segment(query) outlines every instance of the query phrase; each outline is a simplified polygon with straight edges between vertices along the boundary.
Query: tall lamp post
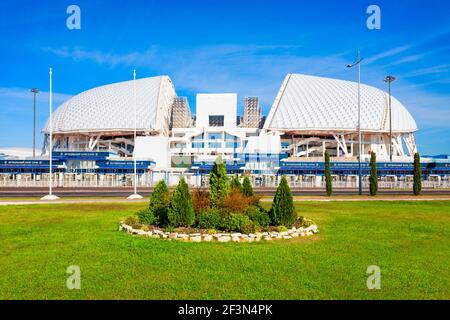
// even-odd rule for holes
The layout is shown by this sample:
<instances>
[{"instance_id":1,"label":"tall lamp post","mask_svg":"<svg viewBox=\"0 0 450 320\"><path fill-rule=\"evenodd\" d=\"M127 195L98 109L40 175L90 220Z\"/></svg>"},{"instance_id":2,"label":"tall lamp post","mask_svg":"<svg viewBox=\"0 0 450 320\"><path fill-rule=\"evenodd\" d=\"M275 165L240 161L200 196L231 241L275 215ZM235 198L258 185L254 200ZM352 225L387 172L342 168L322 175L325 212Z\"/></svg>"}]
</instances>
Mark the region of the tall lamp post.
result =
<instances>
[{"instance_id":1,"label":"tall lamp post","mask_svg":"<svg viewBox=\"0 0 450 320\"><path fill-rule=\"evenodd\" d=\"M53 144L52 142L53 136L52 109L52 68L50 68L49 71L49 114L50 112L49 121L49 194L41 198L41 200L56 200L60 198L55 195L53 195L52 190L52 176L53 172L52 163L52 155Z\"/></svg>"},{"instance_id":2,"label":"tall lamp post","mask_svg":"<svg viewBox=\"0 0 450 320\"><path fill-rule=\"evenodd\" d=\"M34 109L33 126L33 159L35 159L35 155L36 137L36 97L38 92L39 94L39 89L37 88L33 88L30 90L34 95Z\"/></svg>"},{"instance_id":3,"label":"tall lamp post","mask_svg":"<svg viewBox=\"0 0 450 320\"><path fill-rule=\"evenodd\" d=\"M360 90L361 76L361 62L362 62L364 58L361 58L360 53L359 49L357 59L354 63L347 65L347 68L352 68L356 66L358 67L358 169L359 191L359 195L362 195L362 178L361 157L361 103L361 94Z\"/></svg>"},{"instance_id":4,"label":"tall lamp post","mask_svg":"<svg viewBox=\"0 0 450 320\"><path fill-rule=\"evenodd\" d=\"M132 200L143 199L143 197L137 193L137 173L136 152L136 140L137 132L136 134L137 128L137 110L136 106L137 102L136 91L136 69L134 69L133 72L133 79L134 101L134 146L133 151L134 173L134 193L127 198L127 199Z\"/></svg>"},{"instance_id":5,"label":"tall lamp post","mask_svg":"<svg viewBox=\"0 0 450 320\"><path fill-rule=\"evenodd\" d=\"M384 80L385 83L388 83L389 91L389 150L390 162L392 162L393 158L392 152L393 154L392 141L392 113L391 94L391 83L395 81L396 79L397 78L391 75L388 75Z\"/></svg>"}]
</instances>

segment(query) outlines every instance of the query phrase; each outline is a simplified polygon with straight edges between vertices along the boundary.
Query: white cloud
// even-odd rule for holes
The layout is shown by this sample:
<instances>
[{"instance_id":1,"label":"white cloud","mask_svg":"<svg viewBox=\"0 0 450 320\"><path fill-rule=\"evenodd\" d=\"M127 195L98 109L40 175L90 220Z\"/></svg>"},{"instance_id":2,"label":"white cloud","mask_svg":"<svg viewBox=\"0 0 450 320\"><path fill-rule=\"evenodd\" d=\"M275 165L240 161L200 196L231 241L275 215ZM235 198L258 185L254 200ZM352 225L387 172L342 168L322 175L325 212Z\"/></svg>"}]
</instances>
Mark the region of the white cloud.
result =
<instances>
[{"instance_id":1,"label":"white cloud","mask_svg":"<svg viewBox=\"0 0 450 320\"><path fill-rule=\"evenodd\" d=\"M401 46L381 53L373 56L365 60L365 64L370 64L389 57L395 56L411 48L411 46L407 45L405 46Z\"/></svg>"},{"instance_id":2,"label":"white cloud","mask_svg":"<svg viewBox=\"0 0 450 320\"><path fill-rule=\"evenodd\" d=\"M77 48L75 56L80 56L103 65L107 64L111 66L122 64L131 65L137 61L137 67L150 69L157 72L170 75L178 90L195 93L200 92L238 92L241 100L245 96L252 95L259 96L263 104L266 113L269 109L285 75L289 73L301 73L352 80L356 80L355 72L347 69L349 52L328 56L310 56L303 54L301 46L265 45L230 45L205 46L186 49L177 49L151 48L151 59L148 58L149 52L126 54L122 56L105 54L95 51L90 53ZM426 90L423 85L418 85L408 82L407 78L413 74L423 74L433 72L445 72L450 65L443 65L415 71L409 74L398 74L399 80L395 84L394 93L407 107L413 115L418 123L419 127L431 127L450 128L450 94L437 94ZM372 63L385 58L395 56L411 48L405 45L374 56L364 61L362 72L362 82L387 90L382 80L389 71L389 65L374 67ZM421 54L400 58L396 63L404 63L421 59ZM108 57L113 61L107 62ZM72 55L67 53L68 57Z\"/></svg>"}]
</instances>

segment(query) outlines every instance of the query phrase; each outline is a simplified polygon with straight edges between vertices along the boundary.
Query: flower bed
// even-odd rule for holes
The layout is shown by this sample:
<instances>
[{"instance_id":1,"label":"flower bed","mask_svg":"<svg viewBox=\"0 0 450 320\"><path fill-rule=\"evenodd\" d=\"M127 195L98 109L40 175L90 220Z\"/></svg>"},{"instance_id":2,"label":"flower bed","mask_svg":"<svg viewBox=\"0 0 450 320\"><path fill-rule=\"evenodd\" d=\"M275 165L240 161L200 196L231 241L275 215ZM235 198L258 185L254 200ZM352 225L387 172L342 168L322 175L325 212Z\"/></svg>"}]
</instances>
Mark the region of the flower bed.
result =
<instances>
[{"instance_id":1,"label":"flower bed","mask_svg":"<svg viewBox=\"0 0 450 320\"><path fill-rule=\"evenodd\" d=\"M267 241L282 239L287 240L300 237L311 236L318 233L318 227L314 224L307 227L302 227L296 228L295 226L285 231L273 231L259 232L247 234L233 232L233 233L220 232L212 234L201 232L190 233L170 232L157 229L150 230L136 229L122 221L119 225L119 230L124 231L130 234L146 237L170 240L176 240L186 242L248 242L257 242L262 240Z\"/></svg>"},{"instance_id":2,"label":"flower bed","mask_svg":"<svg viewBox=\"0 0 450 320\"><path fill-rule=\"evenodd\" d=\"M295 237L312 235L318 231L316 225L310 220L298 216L293 202L293 198L286 178L282 176L270 209L260 204L260 198L254 194L252 185L248 176L239 177L236 173L230 183L224 163L218 158L214 165L209 177L209 190L199 189L191 193L185 181L182 177L172 194L163 179L157 183L150 199L148 208L141 210L134 215L128 217L120 223L120 229L138 235L167 239L176 239L195 242L210 241L226 242L230 241L243 242L278 239L290 239Z\"/></svg>"}]
</instances>

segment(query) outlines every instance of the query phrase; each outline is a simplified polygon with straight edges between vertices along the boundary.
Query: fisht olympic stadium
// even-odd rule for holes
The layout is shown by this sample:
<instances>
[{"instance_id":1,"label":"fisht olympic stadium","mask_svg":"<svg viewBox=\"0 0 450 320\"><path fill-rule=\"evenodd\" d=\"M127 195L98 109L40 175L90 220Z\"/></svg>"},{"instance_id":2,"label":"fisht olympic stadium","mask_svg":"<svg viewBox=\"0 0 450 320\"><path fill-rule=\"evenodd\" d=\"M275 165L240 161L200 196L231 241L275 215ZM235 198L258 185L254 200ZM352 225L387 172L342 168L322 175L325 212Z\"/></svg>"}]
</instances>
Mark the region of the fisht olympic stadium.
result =
<instances>
[{"instance_id":1,"label":"fisht olympic stadium","mask_svg":"<svg viewBox=\"0 0 450 320\"><path fill-rule=\"evenodd\" d=\"M356 187L358 171L358 147L360 150L365 182L369 173L369 158L374 151L377 156L380 183L390 186L405 186L411 182L413 154L419 151L414 135L418 128L416 122L405 106L393 96L389 105L389 94L368 85L361 84L361 145L358 144L358 83L348 81L298 74L287 74L267 116L263 117L258 97L246 97L243 102L243 115L238 115L238 99L236 93L196 94L196 116L191 113L187 97L178 97L174 85L167 75L105 85L85 91L69 99L53 112L52 120L53 170L55 186L125 186L133 184L134 158L137 162L139 186L150 186L162 178L173 186L183 175L190 184L198 186L207 184L207 175L218 155L226 162L228 174L249 174L256 185L275 186L280 175L287 175L293 186L318 187L323 184L324 166L324 155L327 150L331 157L331 168L335 184L342 187ZM45 137L41 156L35 159L7 157L0 161L0 182L4 185L40 185L49 181L49 140L50 122L42 130ZM437 186L450 183L450 159L422 159L425 182Z\"/></svg>"}]
</instances>

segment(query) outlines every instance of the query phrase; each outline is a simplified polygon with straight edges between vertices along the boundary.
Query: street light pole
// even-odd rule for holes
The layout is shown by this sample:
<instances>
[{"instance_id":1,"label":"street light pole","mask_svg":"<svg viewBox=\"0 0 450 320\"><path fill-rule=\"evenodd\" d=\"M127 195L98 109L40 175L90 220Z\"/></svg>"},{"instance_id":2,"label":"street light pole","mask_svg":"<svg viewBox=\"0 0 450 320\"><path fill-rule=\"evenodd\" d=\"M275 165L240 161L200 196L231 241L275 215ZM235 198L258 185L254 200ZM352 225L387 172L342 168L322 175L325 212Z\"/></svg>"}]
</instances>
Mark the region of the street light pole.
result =
<instances>
[{"instance_id":1,"label":"street light pole","mask_svg":"<svg viewBox=\"0 0 450 320\"><path fill-rule=\"evenodd\" d=\"M137 121L137 110L136 103L137 105L136 86L136 69L134 69L133 72L133 80L134 102L134 146L133 151L134 173L134 193L127 198L127 199L132 200L143 199L143 197L137 193L137 166L136 151Z\"/></svg>"},{"instance_id":2,"label":"street light pole","mask_svg":"<svg viewBox=\"0 0 450 320\"><path fill-rule=\"evenodd\" d=\"M52 194L52 175L53 171L52 164L52 150L53 146L52 142L53 136L53 130L52 125L53 127L52 118L52 68L50 68L49 71L49 114L50 112L49 119L49 194L41 198L41 200L56 200L60 198Z\"/></svg>"},{"instance_id":3,"label":"street light pole","mask_svg":"<svg viewBox=\"0 0 450 320\"><path fill-rule=\"evenodd\" d=\"M392 152L393 154L392 143L392 113L391 94L391 83L395 81L396 79L396 77L390 75L385 78L384 82L388 83L389 93L389 148L390 162L392 162L393 158Z\"/></svg>"},{"instance_id":4,"label":"street light pole","mask_svg":"<svg viewBox=\"0 0 450 320\"><path fill-rule=\"evenodd\" d=\"M360 52L358 49L358 52L357 61L352 64L347 65L347 68L352 68L356 66L358 67L358 129L358 175L359 195L362 195L362 176L361 155L361 146L362 142L361 131L361 95L360 91L361 83L361 62L365 59L360 57Z\"/></svg>"},{"instance_id":5,"label":"street light pole","mask_svg":"<svg viewBox=\"0 0 450 320\"><path fill-rule=\"evenodd\" d=\"M34 110L33 127L33 159L35 159L35 155L36 137L36 97L39 90L38 88L33 88L30 90L34 95Z\"/></svg>"}]
</instances>

